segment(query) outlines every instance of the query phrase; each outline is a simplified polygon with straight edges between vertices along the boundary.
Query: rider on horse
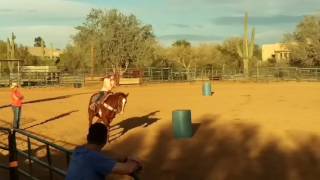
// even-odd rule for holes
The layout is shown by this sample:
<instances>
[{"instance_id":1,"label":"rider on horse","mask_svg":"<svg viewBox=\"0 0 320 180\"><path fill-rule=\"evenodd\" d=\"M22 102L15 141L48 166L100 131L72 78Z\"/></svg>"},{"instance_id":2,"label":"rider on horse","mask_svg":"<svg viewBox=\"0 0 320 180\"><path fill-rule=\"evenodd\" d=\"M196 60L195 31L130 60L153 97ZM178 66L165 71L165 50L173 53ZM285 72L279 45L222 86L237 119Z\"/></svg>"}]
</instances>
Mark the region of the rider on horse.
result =
<instances>
[{"instance_id":1,"label":"rider on horse","mask_svg":"<svg viewBox=\"0 0 320 180\"><path fill-rule=\"evenodd\" d=\"M112 95L112 91L111 91L115 86L115 79L114 75L108 75L110 76L106 76L102 78L103 80L103 86L99 93L99 95L94 103L92 103L90 107L93 109L95 109L96 106L102 102L104 102L111 93Z\"/></svg>"}]
</instances>

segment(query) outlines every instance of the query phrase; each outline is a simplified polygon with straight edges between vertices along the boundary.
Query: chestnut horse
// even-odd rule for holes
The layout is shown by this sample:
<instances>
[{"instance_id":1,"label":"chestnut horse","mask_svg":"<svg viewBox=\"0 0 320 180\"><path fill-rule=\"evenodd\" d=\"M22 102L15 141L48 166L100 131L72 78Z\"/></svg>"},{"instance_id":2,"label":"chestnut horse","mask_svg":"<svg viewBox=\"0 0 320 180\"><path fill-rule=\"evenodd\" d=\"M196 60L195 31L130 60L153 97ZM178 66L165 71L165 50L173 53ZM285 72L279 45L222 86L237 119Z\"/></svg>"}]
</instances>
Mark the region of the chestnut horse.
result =
<instances>
[{"instance_id":1,"label":"chestnut horse","mask_svg":"<svg viewBox=\"0 0 320 180\"><path fill-rule=\"evenodd\" d=\"M107 98L105 99L103 103L98 104L94 110L90 108L90 105L95 102L98 96L99 96L99 92L92 95L90 99L88 108L89 120L89 128L92 123L92 121L94 117L98 117L99 119L98 121L103 123L108 127L117 114L122 113L124 112L125 104L126 106L128 94L125 94L121 92L116 92L118 93L113 93L109 94Z\"/></svg>"}]
</instances>

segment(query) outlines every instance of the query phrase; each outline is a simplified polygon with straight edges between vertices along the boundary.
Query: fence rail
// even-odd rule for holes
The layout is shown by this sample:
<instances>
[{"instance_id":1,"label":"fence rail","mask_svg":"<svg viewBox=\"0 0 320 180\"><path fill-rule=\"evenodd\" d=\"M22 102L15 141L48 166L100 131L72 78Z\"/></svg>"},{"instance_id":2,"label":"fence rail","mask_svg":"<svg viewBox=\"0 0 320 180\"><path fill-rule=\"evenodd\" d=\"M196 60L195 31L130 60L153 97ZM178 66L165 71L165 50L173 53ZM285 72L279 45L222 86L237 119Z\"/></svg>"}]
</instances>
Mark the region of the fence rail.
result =
<instances>
[{"instance_id":1,"label":"fence rail","mask_svg":"<svg viewBox=\"0 0 320 180\"><path fill-rule=\"evenodd\" d=\"M128 78L140 78L144 82L154 82L183 81L206 80L258 80L265 81L263 80L276 81L320 81L320 68L308 68L286 67L256 67L252 69L249 73L249 78L244 77L242 71L237 69L228 69L206 68L190 69L189 71L181 70L176 70L169 68L156 68L151 67L139 70L135 69L128 69L121 77ZM106 73L111 73L113 69L106 69Z\"/></svg>"},{"instance_id":2,"label":"fence rail","mask_svg":"<svg viewBox=\"0 0 320 180\"><path fill-rule=\"evenodd\" d=\"M208 68L194 68L187 71L185 70L178 70L171 68L161 68L150 67L142 69L127 69L127 71L123 73L122 78L139 78L142 83L163 82L179 82L201 80L235 80L233 81L241 80L272 81L320 81L320 68L309 68L287 67L256 67L251 70L249 78L244 77L242 70L236 69ZM81 87L85 85L86 76L90 77L90 74L70 74L58 72L54 72L50 73L46 72L28 72L26 73L22 72L19 76L13 73L7 76L2 75L0 78L0 86L7 86L12 82L20 82L20 84L27 86L53 86L51 85L64 86L72 85L75 87ZM105 69L105 73L112 73L112 69ZM104 73L100 74L95 75L102 77Z\"/></svg>"},{"instance_id":3,"label":"fence rail","mask_svg":"<svg viewBox=\"0 0 320 180\"><path fill-rule=\"evenodd\" d=\"M8 154L9 152L9 135L11 134L11 130L7 128L0 127L1 138L4 135L8 137L4 139L7 139L7 142L1 142L2 144L0 145L0 149L7 152ZM4 164L0 164L0 168L3 169L8 170L10 169L8 165L9 163L9 158L7 161L8 163Z\"/></svg>"},{"instance_id":4,"label":"fence rail","mask_svg":"<svg viewBox=\"0 0 320 180\"><path fill-rule=\"evenodd\" d=\"M35 180L40 179L36 177L34 170L34 163L41 167L47 169L49 172L49 178L50 180L54 179L54 173L64 179L66 175L66 171L60 167L54 166L52 157L52 153L53 149L57 152L63 153L66 159L65 163L67 167L68 166L72 153L72 151L66 149L58 145L52 143L40 137L36 136L29 132L20 129L16 129L0 128L0 132L5 132L8 136L8 146L0 146L0 149L8 151L9 155L8 162L9 166L4 164L0 164L0 168L5 169L10 171L10 180L18 180L20 175L24 176L25 178ZM42 160L32 154L32 141L34 142L44 144L46 152L46 160ZM17 146L17 136L19 136L19 141L24 140L27 144L27 150L19 149L22 147ZM28 164L27 170L18 165L19 158L25 160Z\"/></svg>"},{"instance_id":5,"label":"fence rail","mask_svg":"<svg viewBox=\"0 0 320 180\"><path fill-rule=\"evenodd\" d=\"M31 87L34 86L64 86L68 85L81 84L81 86L84 86L85 82L85 77L84 73L80 74L74 74L55 72L23 72L18 75L17 73L12 73L5 76L3 74L0 78L0 86L8 86L13 82L17 82L22 85Z\"/></svg>"}]
</instances>

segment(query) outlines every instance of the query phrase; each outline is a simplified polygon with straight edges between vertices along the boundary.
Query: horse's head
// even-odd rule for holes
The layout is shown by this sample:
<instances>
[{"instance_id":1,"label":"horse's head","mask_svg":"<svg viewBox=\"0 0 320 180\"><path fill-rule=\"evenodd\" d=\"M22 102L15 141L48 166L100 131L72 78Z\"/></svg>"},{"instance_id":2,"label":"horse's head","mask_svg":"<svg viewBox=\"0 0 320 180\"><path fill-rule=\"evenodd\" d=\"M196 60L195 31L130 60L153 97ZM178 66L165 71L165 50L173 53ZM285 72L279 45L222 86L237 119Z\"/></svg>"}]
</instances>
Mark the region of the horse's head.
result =
<instances>
[{"instance_id":1,"label":"horse's head","mask_svg":"<svg viewBox=\"0 0 320 180\"><path fill-rule=\"evenodd\" d=\"M117 109L117 113L123 114L124 112L125 107L127 102L127 98L129 94L119 93Z\"/></svg>"}]
</instances>

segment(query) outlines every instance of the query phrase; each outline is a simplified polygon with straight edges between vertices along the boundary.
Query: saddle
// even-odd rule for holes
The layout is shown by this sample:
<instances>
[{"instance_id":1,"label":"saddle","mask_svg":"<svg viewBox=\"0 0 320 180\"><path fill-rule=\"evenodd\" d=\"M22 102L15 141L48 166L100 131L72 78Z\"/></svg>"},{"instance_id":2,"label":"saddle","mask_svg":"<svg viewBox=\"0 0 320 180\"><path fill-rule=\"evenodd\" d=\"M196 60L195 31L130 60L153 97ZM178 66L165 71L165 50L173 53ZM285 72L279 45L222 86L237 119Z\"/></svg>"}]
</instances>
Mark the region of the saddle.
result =
<instances>
[{"instance_id":1,"label":"saddle","mask_svg":"<svg viewBox=\"0 0 320 180\"><path fill-rule=\"evenodd\" d=\"M94 101L90 106L90 109L95 110L98 105L101 104L106 101L109 96L113 94L111 91L107 91L109 92L103 92L105 93L101 96L102 95L98 95Z\"/></svg>"}]
</instances>

